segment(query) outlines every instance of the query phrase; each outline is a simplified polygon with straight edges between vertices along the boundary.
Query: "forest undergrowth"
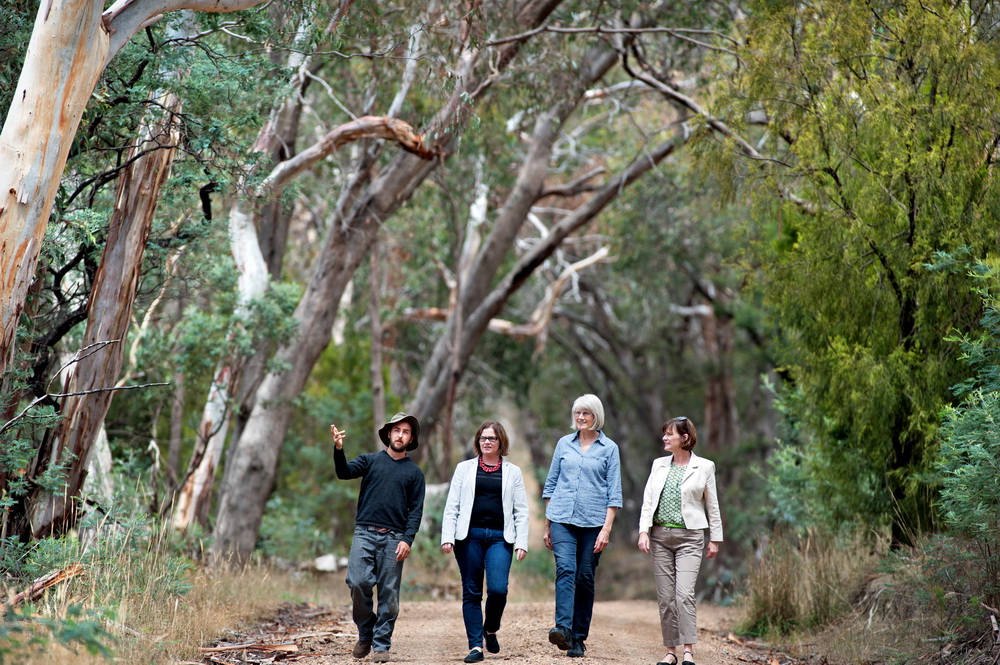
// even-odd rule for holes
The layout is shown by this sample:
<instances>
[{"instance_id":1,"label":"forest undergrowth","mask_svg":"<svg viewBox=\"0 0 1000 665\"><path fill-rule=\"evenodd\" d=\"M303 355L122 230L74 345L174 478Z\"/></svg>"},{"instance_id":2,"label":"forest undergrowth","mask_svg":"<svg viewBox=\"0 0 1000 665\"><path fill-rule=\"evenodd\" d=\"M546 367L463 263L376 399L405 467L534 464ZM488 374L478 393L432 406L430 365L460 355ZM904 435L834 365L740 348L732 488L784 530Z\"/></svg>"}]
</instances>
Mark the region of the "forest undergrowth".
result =
<instances>
[{"instance_id":1,"label":"forest undergrowth","mask_svg":"<svg viewBox=\"0 0 1000 665\"><path fill-rule=\"evenodd\" d=\"M811 532L800 534L776 533L752 564L742 605L744 617L736 632L782 645L791 653L821 658L830 663L896 664L930 662L964 665L995 664L1000 658L1000 634L995 630L997 611L988 591L996 589L995 561L987 543L969 542L942 535L926 536L910 547L890 547L888 538L861 532L840 536Z\"/></svg>"}]
</instances>

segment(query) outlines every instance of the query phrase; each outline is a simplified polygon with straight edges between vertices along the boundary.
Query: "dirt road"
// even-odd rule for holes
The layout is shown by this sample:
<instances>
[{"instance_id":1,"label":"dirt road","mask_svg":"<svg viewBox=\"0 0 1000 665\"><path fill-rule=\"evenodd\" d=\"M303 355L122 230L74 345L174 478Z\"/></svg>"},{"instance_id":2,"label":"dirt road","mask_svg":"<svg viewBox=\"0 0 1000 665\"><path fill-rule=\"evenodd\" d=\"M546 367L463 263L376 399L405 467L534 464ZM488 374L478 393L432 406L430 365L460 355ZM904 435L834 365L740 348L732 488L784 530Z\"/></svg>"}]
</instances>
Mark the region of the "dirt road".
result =
<instances>
[{"instance_id":1,"label":"dirt road","mask_svg":"<svg viewBox=\"0 0 1000 665\"><path fill-rule=\"evenodd\" d=\"M499 635L501 647L500 654L487 654L484 664L566 665L596 663L654 664L664 656L655 603L650 601L597 602L586 657L572 660L547 642L547 632L552 622L553 608L551 603L509 603ZM371 656L359 661L349 654L357 637L348 606L320 607L299 604L284 607L277 616L240 635L230 637L230 642L296 645L293 653L250 649L206 654L205 663L231 663L292 662L303 665L360 664L370 663ZM468 652L461 615L461 603L457 601L408 601L404 599L393 639L393 661L410 665L437 665L460 662ZM735 618L733 610L706 604L699 609L699 642L696 646L695 659L699 665L777 664L778 660L733 640L730 635Z\"/></svg>"}]
</instances>

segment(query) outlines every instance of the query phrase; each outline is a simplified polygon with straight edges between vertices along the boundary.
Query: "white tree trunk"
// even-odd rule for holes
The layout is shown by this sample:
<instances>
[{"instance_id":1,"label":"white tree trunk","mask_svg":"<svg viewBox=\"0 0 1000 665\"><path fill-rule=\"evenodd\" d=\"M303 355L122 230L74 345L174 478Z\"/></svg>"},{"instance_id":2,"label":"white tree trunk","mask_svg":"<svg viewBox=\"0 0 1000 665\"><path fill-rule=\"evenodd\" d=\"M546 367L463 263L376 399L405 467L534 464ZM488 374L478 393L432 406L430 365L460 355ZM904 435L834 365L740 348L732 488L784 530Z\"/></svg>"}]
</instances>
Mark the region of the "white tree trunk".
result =
<instances>
[{"instance_id":1,"label":"white tree trunk","mask_svg":"<svg viewBox=\"0 0 1000 665\"><path fill-rule=\"evenodd\" d=\"M10 361L17 324L29 286L32 282L46 225L69 151L82 115L107 60L109 49L108 33L101 25L102 0L55 0L41 3L16 90L0 136L0 372Z\"/></svg>"}]
</instances>

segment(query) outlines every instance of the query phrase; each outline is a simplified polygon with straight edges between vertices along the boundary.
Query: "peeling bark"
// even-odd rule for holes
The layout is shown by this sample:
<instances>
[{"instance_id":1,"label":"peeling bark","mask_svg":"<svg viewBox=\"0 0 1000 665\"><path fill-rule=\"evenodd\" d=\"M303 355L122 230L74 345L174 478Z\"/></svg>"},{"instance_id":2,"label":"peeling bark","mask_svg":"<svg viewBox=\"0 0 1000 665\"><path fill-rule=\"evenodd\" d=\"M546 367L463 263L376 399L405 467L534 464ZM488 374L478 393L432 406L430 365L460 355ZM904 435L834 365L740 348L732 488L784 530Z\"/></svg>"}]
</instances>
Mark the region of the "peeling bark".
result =
<instances>
[{"instance_id":1,"label":"peeling bark","mask_svg":"<svg viewBox=\"0 0 1000 665\"><path fill-rule=\"evenodd\" d=\"M167 116L147 130L132 152L142 154L125 169L118 184L115 206L109 224L106 244L88 303L87 327L81 348L112 340L102 351L88 354L70 367L63 393L81 393L115 386L121 372L125 339L129 327L146 244L161 189L168 176L178 138L177 129ZM60 464L68 465L64 490L50 495L37 487L31 494L26 507L31 536L38 537L59 533L76 521L75 501L85 481L95 441L102 427L113 393L99 392L93 394L71 395L62 399L60 409L63 418L57 427L48 432L32 471L35 478L50 467ZM167 108L178 105L176 98L170 96L161 102ZM171 147L148 149L163 144Z\"/></svg>"}]
</instances>

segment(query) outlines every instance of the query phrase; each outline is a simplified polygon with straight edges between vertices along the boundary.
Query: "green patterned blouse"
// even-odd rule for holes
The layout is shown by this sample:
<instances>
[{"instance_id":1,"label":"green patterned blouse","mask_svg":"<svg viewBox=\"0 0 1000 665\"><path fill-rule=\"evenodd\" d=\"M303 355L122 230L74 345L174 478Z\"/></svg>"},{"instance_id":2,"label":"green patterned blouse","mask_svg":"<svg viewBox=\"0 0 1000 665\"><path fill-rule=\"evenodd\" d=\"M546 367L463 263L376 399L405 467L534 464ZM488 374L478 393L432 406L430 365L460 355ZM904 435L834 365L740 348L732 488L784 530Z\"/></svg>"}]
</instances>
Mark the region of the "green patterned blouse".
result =
<instances>
[{"instance_id":1,"label":"green patterned blouse","mask_svg":"<svg viewBox=\"0 0 1000 665\"><path fill-rule=\"evenodd\" d=\"M670 467L659 500L654 516L654 524L661 526L680 528L685 528L681 507L681 485L686 469L671 462Z\"/></svg>"}]
</instances>

